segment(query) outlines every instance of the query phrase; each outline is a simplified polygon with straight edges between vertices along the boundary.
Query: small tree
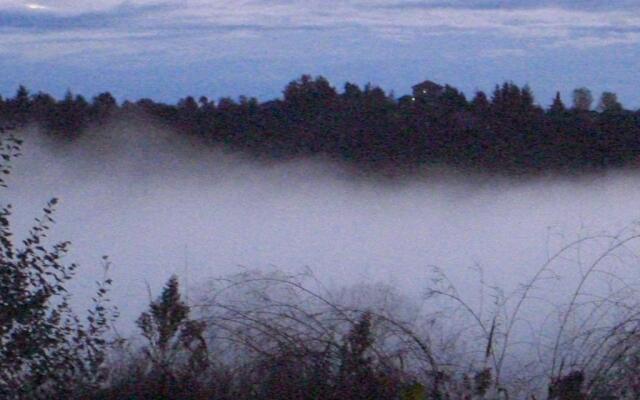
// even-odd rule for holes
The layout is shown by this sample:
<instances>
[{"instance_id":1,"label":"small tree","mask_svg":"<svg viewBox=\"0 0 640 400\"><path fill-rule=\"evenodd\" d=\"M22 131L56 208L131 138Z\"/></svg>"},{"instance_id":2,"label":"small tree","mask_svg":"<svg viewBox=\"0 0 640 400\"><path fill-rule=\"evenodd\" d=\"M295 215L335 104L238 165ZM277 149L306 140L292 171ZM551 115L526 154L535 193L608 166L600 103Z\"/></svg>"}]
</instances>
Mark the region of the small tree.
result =
<instances>
[{"instance_id":1,"label":"small tree","mask_svg":"<svg viewBox=\"0 0 640 400\"><path fill-rule=\"evenodd\" d=\"M565 112L566 108L561 98L559 90L556 94L556 95L550 108L549 107L549 112L552 114L561 114Z\"/></svg>"},{"instance_id":2,"label":"small tree","mask_svg":"<svg viewBox=\"0 0 640 400\"><path fill-rule=\"evenodd\" d=\"M598 110L605 112L619 112L623 110L623 105L619 102L616 94L612 92L608 92L604 91L601 95L600 101L598 106Z\"/></svg>"},{"instance_id":3,"label":"small tree","mask_svg":"<svg viewBox=\"0 0 640 400\"><path fill-rule=\"evenodd\" d=\"M190 308L181 300L177 276L171 276L158 299L150 303L148 312L143 312L137 320L137 324L148 343L143 352L151 363L151 377L157 380L159 395L168 396L171 389L177 389L177 383L183 383L188 384L189 379L193 377L192 372L202 372L206 369L208 360L206 343L203 336L205 325L200 322L189 319Z\"/></svg>"},{"instance_id":4,"label":"small tree","mask_svg":"<svg viewBox=\"0 0 640 400\"><path fill-rule=\"evenodd\" d=\"M114 310L105 306L107 293L111 280L104 278L98 285L97 294L94 298L94 306L89 312L86 323L82 323L69 306L69 295L64 286L72 278L77 267L74 263L66 266L61 260L68 250L69 242L58 243L49 248L45 247L47 233L54 222L52 216L57 199L52 199L44 209L44 215L39 218L20 248L15 244L10 225L11 205L0 207L0 398L16 399L49 398L68 395L76 387L97 384L104 377L101 371L107 343L104 337L109 328L108 323L115 314ZM11 158L19 155L21 141L11 136L6 136L4 130L0 129L0 170L5 174L9 174ZM0 185L5 186L5 181L0 179ZM109 264L105 258L105 269Z\"/></svg>"},{"instance_id":5,"label":"small tree","mask_svg":"<svg viewBox=\"0 0 640 400\"><path fill-rule=\"evenodd\" d=\"M591 92L588 88L582 87L574 90L573 93L573 106L575 110L582 111L588 111L591 109L593 101L593 96Z\"/></svg>"},{"instance_id":6,"label":"small tree","mask_svg":"<svg viewBox=\"0 0 640 400\"><path fill-rule=\"evenodd\" d=\"M373 313L365 311L360 315L344 338L340 351L339 367L336 378L337 382L336 392L334 398L339 399L343 398L358 399L378 399L393 398L400 388L401 379L396 375L397 371L385 367L384 362L380 357L374 357L374 340Z\"/></svg>"}]
</instances>

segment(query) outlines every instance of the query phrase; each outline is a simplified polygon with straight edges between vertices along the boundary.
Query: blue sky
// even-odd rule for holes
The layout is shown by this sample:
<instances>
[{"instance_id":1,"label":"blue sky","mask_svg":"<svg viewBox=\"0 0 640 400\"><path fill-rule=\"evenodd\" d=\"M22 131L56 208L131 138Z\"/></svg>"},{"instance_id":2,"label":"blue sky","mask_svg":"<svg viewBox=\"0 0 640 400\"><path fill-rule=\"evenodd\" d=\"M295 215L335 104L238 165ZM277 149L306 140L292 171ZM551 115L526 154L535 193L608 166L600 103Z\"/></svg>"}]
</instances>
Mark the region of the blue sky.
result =
<instances>
[{"instance_id":1,"label":"blue sky","mask_svg":"<svg viewBox=\"0 0 640 400\"><path fill-rule=\"evenodd\" d=\"M245 95L267 99L279 96L286 83L304 73L324 75L339 89L346 81L377 84L400 95L409 92L411 85L426 79L452 84L471 96L476 89L490 91L495 84L507 80L531 85L539 103L547 105L557 89L568 99L573 88L586 85L597 95L604 90L615 91L627 107L640 108L637 74L640 70L640 0L504 1L494 0L304 0L221 1L215 0L146 0L136 1L104 0L97 2L70 0L0 0L0 94L12 96L18 84L60 96L69 88L90 97L107 89L120 99L148 97L172 102L188 94L216 97Z\"/></svg>"}]
</instances>

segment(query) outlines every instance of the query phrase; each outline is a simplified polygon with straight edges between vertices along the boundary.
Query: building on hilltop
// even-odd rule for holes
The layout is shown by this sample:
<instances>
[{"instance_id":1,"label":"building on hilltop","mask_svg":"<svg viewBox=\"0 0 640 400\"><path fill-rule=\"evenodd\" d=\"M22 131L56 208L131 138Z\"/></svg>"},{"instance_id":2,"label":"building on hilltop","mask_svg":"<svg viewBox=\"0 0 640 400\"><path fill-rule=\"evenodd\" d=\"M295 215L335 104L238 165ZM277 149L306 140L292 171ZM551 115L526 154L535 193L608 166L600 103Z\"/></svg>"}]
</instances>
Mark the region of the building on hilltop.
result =
<instances>
[{"instance_id":1,"label":"building on hilltop","mask_svg":"<svg viewBox=\"0 0 640 400\"><path fill-rule=\"evenodd\" d=\"M436 98L443 94L444 90L444 87L432 81L427 80L413 86L412 87L413 93L413 97L417 98L432 99Z\"/></svg>"}]
</instances>

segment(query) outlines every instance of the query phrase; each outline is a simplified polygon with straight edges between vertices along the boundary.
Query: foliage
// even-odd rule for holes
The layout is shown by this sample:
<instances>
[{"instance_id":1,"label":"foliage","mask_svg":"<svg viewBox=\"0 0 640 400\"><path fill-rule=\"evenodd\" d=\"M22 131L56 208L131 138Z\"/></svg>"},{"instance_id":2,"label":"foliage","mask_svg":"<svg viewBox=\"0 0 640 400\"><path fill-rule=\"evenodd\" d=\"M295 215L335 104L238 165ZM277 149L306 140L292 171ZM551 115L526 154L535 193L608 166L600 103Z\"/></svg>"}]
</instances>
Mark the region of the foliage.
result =
<instances>
[{"instance_id":1,"label":"foliage","mask_svg":"<svg viewBox=\"0 0 640 400\"><path fill-rule=\"evenodd\" d=\"M208 144L220 145L258 157L280 159L321 155L351 163L368 171L379 172L393 171L406 172L424 165L445 164L459 168L518 174L552 170L570 171L626 165L636 166L640 155L640 113L624 109L613 92L603 92L596 110L592 111L594 97L588 88L577 88L572 92L573 107L566 108L558 92L547 110L536 104L532 90L509 82L497 85L490 96L479 90L469 102L464 94L452 86L426 81L413 86L413 95L396 98L382 89L368 84L362 87L348 82L340 94L325 78L304 75L285 86L281 98L260 103L256 98L241 96L237 99L223 98L216 101L188 96L173 104L165 104L146 99L119 104L107 91L89 100L69 92L58 101L46 93L31 94L22 85L14 97L0 101L0 120L17 124L36 123L58 140L73 141L90 128L107 124L115 117L137 113L152 117L181 134L190 134Z\"/></svg>"},{"instance_id":2,"label":"foliage","mask_svg":"<svg viewBox=\"0 0 640 400\"><path fill-rule=\"evenodd\" d=\"M70 296L64 286L73 276L77 266L63 264L63 257L68 252L69 242L61 242L48 247L46 243L48 232L54 222L52 217L57 200L52 198L43 210L44 214L37 221L19 247L15 242L10 225L11 205L6 205L0 211L0 397L12 399L50 398L67 394L72 390L72 382L80 386L92 387L104 379L102 368L107 344L105 337L115 311L107 306L107 294L111 281L106 278L99 282L93 306L84 322L73 312L69 304ZM14 138L2 136L0 148L2 152L3 170L8 171L8 162L19 153L20 141ZM105 271L109 262L105 258Z\"/></svg>"},{"instance_id":3,"label":"foliage","mask_svg":"<svg viewBox=\"0 0 640 400\"><path fill-rule=\"evenodd\" d=\"M446 282L435 282L428 299L446 298L456 304L480 326L477 338L473 325L466 323L455 309L446 308L446 302L417 315L397 295L383 287L351 288L330 292L315 284L310 273L298 274L248 272L212 280L201 288L203 295L196 307L200 330L193 336L184 332L190 309L180 298L176 277L171 278L161 294L137 320L148 343L140 357L114 367L120 370L120 378L112 381L108 388L91 394L94 399L206 399L227 400L293 398L297 399L498 400L517 398L576 400L635 399L638 393L637 371L640 348L632 292L621 292L615 287L608 287L612 292L596 301L583 302L581 298L594 298L596 293L588 291L587 278L607 272L603 260L623 256L615 251L639 236L631 234L607 240L604 251L582 269L577 289L568 304L558 304L560 325L558 336L551 343L539 342L539 360L522 368L511 359L514 348L528 343L516 343L514 331L525 322L521 315L524 302L536 301L536 282L547 281L552 263L583 242L574 242L559 250L532 280L510 295L495 294L494 312L486 317L449 288ZM203 364L195 366L187 361L195 354L203 355ZM203 345L182 347L184 335ZM603 324L602 314L616 317ZM461 335L472 340L463 344ZM629 314L619 314L628 307ZM575 323L580 330L570 329Z\"/></svg>"},{"instance_id":4,"label":"foliage","mask_svg":"<svg viewBox=\"0 0 640 400\"><path fill-rule=\"evenodd\" d=\"M177 276L171 276L158 299L152 302L149 307L149 311L143 312L137 320L137 324L148 343L143 352L150 364L149 375L152 379L156 380L161 394L167 397L180 383L188 385L188 380L192 379L205 372L208 366L207 346L203 336L205 324L200 322L189 319L190 308L181 300Z\"/></svg>"},{"instance_id":5,"label":"foliage","mask_svg":"<svg viewBox=\"0 0 640 400\"><path fill-rule=\"evenodd\" d=\"M20 148L22 141L7 133L5 128L0 127L0 187L6 187L5 176L9 174L11 170L11 160L20 155Z\"/></svg>"},{"instance_id":6,"label":"foliage","mask_svg":"<svg viewBox=\"0 0 640 400\"><path fill-rule=\"evenodd\" d=\"M582 87L574 90L573 93L573 106L575 110L582 111L588 111L591 109L593 101L593 96L591 92L588 88Z\"/></svg>"}]
</instances>

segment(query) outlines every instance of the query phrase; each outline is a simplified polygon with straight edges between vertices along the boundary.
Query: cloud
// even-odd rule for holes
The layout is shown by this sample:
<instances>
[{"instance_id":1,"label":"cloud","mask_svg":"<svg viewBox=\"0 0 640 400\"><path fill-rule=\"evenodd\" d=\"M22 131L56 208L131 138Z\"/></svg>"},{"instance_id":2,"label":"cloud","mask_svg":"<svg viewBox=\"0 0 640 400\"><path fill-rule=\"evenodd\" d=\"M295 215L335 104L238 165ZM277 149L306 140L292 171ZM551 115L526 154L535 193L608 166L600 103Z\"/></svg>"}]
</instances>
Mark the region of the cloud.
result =
<instances>
[{"instance_id":1,"label":"cloud","mask_svg":"<svg viewBox=\"0 0 640 400\"><path fill-rule=\"evenodd\" d=\"M499 58L506 57L510 58L517 57L521 57L526 55L527 51L523 49L505 48L497 48L495 49L491 49L487 50L482 53L483 56L489 58Z\"/></svg>"},{"instance_id":2,"label":"cloud","mask_svg":"<svg viewBox=\"0 0 640 400\"><path fill-rule=\"evenodd\" d=\"M594 0L512 0L508 1L500 0L418 0L400 1L381 0L374 3L378 7L389 9L421 9L444 8L479 9L514 9L559 8L588 11L605 10L627 10L630 8L640 8L640 4L635 0L612 0L608 1Z\"/></svg>"},{"instance_id":3,"label":"cloud","mask_svg":"<svg viewBox=\"0 0 640 400\"><path fill-rule=\"evenodd\" d=\"M472 31L477 30L521 37L561 37L572 31L579 29L588 29L613 30L621 26L630 27L640 27L640 12L636 13L623 11L603 11L599 12L556 8L514 9L495 8L491 9L453 8L424 8L409 10L402 8L387 10L383 17L378 13L371 11L360 14L358 18L361 24L372 26L383 26L390 23L418 31L423 30L452 29Z\"/></svg>"},{"instance_id":4,"label":"cloud","mask_svg":"<svg viewBox=\"0 0 640 400\"><path fill-rule=\"evenodd\" d=\"M154 14L171 11L177 6L169 4L132 5L125 3L110 9L99 11L86 11L72 14L60 13L58 9L44 4L27 3L23 9L12 8L4 10L0 8L0 27L1 31L14 30L46 32L51 31L71 31L79 29L91 29L95 30L113 27L123 27L130 23L137 25Z\"/></svg>"},{"instance_id":5,"label":"cloud","mask_svg":"<svg viewBox=\"0 0 640 400\"><path fill-rule=\"evenodd\" d=\"M619 45L635 42L636 35L627 32L640 29L640 5L627 0L615 0L604 3L589 0L561 1L432 0L416 1L378 0L374 1L354 0L343 1L333 0L240 0L232 2L219 0L122 1L106 0L98 3L70 0L41 0L32 2L8 1L0 4L0 43L6 43L8 37L21 36L13 52L30 52L19 43L47 43L56 48L67 46L78 51L92 50L92 45L105 40L118 40L105 47L127 51L148 49L149 43L153 38L168 51L212 39L223 39L232 33L237 38L247 35L251 41L258 35L281 32L301 34L354 30L386 40L408 43L426 35L443 34L488 35L505 39L511 38L539 41L542 47L556 46L585 47ZM57 33L65 33L63 42L54 43Z\"/></svg>"},{"instance_id":6,"label":"cloud","mask_svg":"<svg viewBox=\"0 0 640 400\"><path fill-rule=\"evenodd\" d=\"M137 0L133 1L113 0L102 0L98 2L93 2L73 0L31 0L27 1L21 0L3 0L0 4L0 11L46 10L47 12L58 15L64 15L68 16L84 14L101 13L109 13L115 10L122 10L143 9L151 7L167 5L179 6L181 4L174 0L159 1L157 0Z\"/></svg>"},{"instance_id":7,"label":"cloud","mask_svg":"<svg viewBox=\"0 0 640 400\"><path fill-rule=\"evenodd\" d=\"M609 34L602 36L584 36L564 39L553 43L550 47L562 48L571 47L581 49L586 49L600 47L605 47L617 45L635 45L640 43L640 32L624 32L622 33Z\"/></svg>"}]
</instances>

